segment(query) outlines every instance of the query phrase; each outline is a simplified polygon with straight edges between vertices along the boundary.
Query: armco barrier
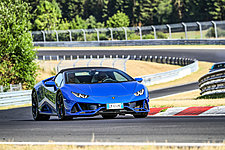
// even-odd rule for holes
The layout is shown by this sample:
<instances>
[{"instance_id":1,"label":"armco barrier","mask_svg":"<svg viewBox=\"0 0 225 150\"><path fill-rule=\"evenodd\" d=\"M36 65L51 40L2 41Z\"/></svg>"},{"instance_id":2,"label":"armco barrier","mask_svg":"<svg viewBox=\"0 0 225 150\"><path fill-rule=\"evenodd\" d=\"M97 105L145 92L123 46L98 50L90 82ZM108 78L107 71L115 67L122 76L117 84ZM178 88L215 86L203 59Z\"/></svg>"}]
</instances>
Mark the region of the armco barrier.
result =
<instances>
[{"instance_id":1,"label":"armco barrier","mask_svg":"<svg viewBox=\"0 0 225 150\"><path fill-rule=\"evenodd\" d=\"M31 90L26 90L22 91L8 92L0 93L0 106L4 106L19 105L27 104L31 103Z\"/></svg>"},{"instance_id":2,"label":"armco barrier","mask_svg":"<svg viewBox=\"0 0 225 150\"><path fill-rule=\"evenodd\" d=\"M188 40L182 39L155 39L149 40L151 39L147 40L130 40L112 41L76 41L68 42L70 41L51 42L33 42L34 44L34 46L47 47L90 47L109 46L137 46L156 45L225 45L225 40L223 39L192 39Z\"/></svg>"},{"instance_id":3,"label":"armco barrier","mask_svg":"<svg viewBox=\"0 0 225 150\"><path fill-rule=\"evenodd\" d=\"M200 93L202 96L216 94L225 93L225 69L223 69L216 71L207 73L206 75L202 76L199 80L199 88L201 91L201 93Z\"/></svg>"},{"instance_id":4,"label":"armco barrier","mask_svg":"<svg viewBox=\"0 0 225 150\"><path fill-rule=\"evenodd\" d=\"M143 78L143 84L147 86L161 83L172 81L183 77L192 73L193 72L197 71L198 69L198 62L196 59L193 63L188 65L175 70L170 71L156 74L141 76L139 77Z\"/></svg>"}]
</instances>

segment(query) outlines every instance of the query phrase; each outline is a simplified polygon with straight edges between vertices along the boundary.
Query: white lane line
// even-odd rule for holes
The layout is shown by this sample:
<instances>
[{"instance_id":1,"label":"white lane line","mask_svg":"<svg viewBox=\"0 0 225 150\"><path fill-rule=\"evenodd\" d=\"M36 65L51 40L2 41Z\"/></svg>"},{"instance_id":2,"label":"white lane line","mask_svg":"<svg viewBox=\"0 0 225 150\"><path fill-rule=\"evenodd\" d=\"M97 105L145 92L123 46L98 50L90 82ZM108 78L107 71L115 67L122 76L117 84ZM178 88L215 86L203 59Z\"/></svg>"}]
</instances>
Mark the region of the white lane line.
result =
<instances>
[{"instance_id":1,"label":"white lane line","mask_svg":"<svg viewBox=\"0 0 225 150\"><path fill-rule=\"evenodd\" d=\"M154 100L168 97L177 95L186 93L200 90L198 89L194 89L196 90L192 90L178 93L168 95L160 97L154 98L151 99L151 97L150 100ZM150 96L151 96L151 90L150 92Z\"/></svg>"},{"instance_id":2,"label":"white lane line","mask_svg":"<svg viewBox=\"0 0 225 150\"><path fill-rule=\"evenodd\" d=\"M83 146L184 146L182 147L190 146L194 147L195 146L225 146L225 144L223 143L150 143L132 142L0 142L1 145L36 145L66 145Z\"/></svg>"}]
</instances>

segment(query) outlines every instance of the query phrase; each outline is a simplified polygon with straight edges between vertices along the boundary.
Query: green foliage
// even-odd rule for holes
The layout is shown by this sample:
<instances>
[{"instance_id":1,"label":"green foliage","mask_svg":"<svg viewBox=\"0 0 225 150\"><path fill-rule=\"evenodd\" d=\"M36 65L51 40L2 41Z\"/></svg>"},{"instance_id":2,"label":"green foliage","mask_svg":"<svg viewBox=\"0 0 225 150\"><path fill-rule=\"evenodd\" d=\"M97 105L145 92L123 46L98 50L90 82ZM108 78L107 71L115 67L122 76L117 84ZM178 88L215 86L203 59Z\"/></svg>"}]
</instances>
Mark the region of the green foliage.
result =
<instances>
[{"instance_id":1,"label":"green foliage","mask_svg":"<svg viewBox=\"0 0 225 150\"><path fill-rule=\"evenodd\" d=\"M87 25L85 20L84 20L80 17L78 15L74 18L76 19L73 19L70 23L71 29L87 29L88 25Z\"/></svg>"},{"instance_id":2,"label":"green foliage","mask_svg":"<svg viewBox=\"0 0 225 150\"><path fill-rule=\"evenodd\" d=\"M10 84L15 84L22 83L27 88L31 88L35 84L35 80L37 67L36 63L33 61L36 57L36 53L33 49L32 39L29 30L31 25L29 21L31 17L29 11L29 7L27 3L22 2L22 0L5 0L2 2L0 2L0 60L0 85L7 86Z\"/></svg>"},{"instance_id":3,"label":"green foliage","mask_svg":"<svg viewBox=\"0 0 225 150\"><path fill-rule=\"evenodd\" d=\"M53 30L57 29L58 25L60 21L61 15L61 11L56 1L54 0L51 2L45 0L41 0L38 6L37 7L37 11L36 18L34 24L34 25L37 29L38 30Z\"/></svg>"},{"instance_id":4,"label":"green foliage","mask_svg":"<svg viewBox=\"0 0 225 150\"><path fill-rule=\"evenodd\" d=\"M215 37L215 30L212 26L207 32L205 36L209 38ZM222 28L217 28L217 36L220 37L225 37L225 30L221 29Z\"/></svg>"},{"instance_id":5,"label":"green foliage","mask_svg":"<svg viewBox=\"0 0 225 150\"><path fill-rule=\"evenodd\" d=\"M158 23L159 21L162 25L163 24L167 23L169 18L169 14L171 14L172 10L172 6L171 1L165 0L161 0L161 1L158 6L157 9L157 13Z\"/></svg>"},{"instance_id":6,"label":"green foliage","mask_svg":"<svg viewBox=\"0 0 225 150\"><path fill-rule=\"evenodd\" d=\"M111 28L122 27L128 27L129 25L129 21L130 23L128 16L124 13L119 11L111 17L110 17L108 21L107 19L107 26Z\"/></svg>"}]
</instances>

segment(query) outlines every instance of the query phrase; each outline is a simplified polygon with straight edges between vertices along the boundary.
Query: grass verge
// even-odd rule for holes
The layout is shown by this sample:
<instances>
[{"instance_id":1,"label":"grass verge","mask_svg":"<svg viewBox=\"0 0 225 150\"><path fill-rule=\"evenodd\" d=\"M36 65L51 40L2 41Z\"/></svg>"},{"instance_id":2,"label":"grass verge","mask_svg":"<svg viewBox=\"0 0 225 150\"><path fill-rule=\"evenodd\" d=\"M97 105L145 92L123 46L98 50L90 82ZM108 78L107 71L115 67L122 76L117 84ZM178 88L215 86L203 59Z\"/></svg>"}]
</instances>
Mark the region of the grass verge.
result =
<instances>
[{"instance_id":1,"label":"grass verge","mask_svg":"<svg viewBox=\"0 0 225 150\"><path fill-rule=\"evenodd\" d=\"M185 107L210 106L225 106L225 98L213 99L197 99L195 98L199 97L200 90L196 90L192 91L176 94L170 96L162 97L163 98L150 99L150 107Z\"/></svg>"},{"instance_id":2,"label":"grass verge","mask_svg":"<svg viewBox=\"0 0 225 150\"><path fill-rule=\"evenodd\" d=\"M18 105L4 106L0 107L0 110L4 110L16 108L27 107L31 106L31 104L26 104L22 105Z\"/></svg>"}]
</instances>

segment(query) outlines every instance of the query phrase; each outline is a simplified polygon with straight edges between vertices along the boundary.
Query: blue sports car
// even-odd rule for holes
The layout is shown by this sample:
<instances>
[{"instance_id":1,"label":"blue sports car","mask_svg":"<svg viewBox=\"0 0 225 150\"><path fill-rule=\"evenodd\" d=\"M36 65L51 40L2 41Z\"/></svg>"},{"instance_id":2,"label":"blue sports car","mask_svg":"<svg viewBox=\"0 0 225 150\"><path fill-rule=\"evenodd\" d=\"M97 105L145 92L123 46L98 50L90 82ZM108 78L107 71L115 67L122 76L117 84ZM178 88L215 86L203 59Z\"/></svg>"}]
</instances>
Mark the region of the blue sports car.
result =
<instances>
[{"instance_id":1,"label":"blue sports car","mask_svg":"<svg viewBox=\"0 0 225 150\"><path fill-rule=\"evenodd\" d=\"M115 118L119 114L123 115L128 114L132 114L136 118L143 118L147 116L149 111L149 94L147 89L144 85L140 83L143 79L139 78L134 79L124 72L120 70L114 68L102 67L85 67L81 68L73 68L61 70L57 75L44 80L35 85L32 91L32 113L34 120L49 120L50 116L56 115L61 120L73 119L71 118L75 117L79 117L100 115L104 118Z\"/></svg>"}]
</instances>

